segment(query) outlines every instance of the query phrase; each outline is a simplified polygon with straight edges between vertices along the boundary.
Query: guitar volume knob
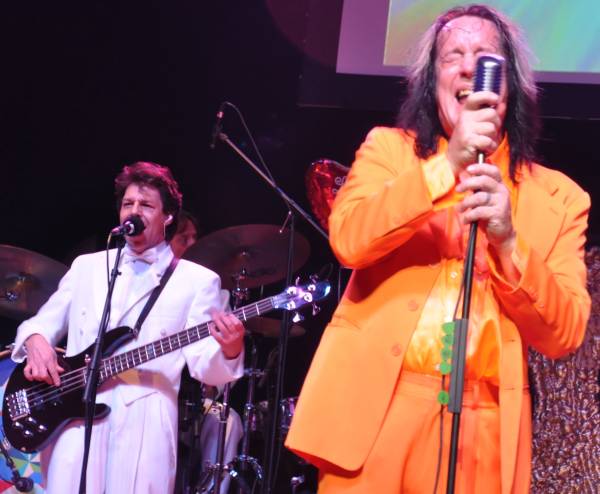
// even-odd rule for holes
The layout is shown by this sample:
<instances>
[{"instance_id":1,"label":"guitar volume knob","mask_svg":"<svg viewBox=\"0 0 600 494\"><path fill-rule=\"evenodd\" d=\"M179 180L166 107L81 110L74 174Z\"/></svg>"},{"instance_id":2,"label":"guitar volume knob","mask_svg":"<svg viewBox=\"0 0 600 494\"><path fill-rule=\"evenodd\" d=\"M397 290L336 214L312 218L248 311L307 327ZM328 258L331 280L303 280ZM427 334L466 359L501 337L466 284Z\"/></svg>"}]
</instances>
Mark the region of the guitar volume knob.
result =
<instances>
[{"instance_id":1,"label":"guitar volume knob","mask_svg":"<svg viewBox=\"0 0 600 494\"><path fill-rule=\"evenodd\" d=\"M31 438L35 435L29 430L24 430L22 433L22 435L26 438Z\"/></svg>"},{"instance_id":2,"label":"guitar volume knob","mask_svg":"<svg viewBox=\"0 0 600 494\"><path fill-rule=\"evenodd\" d=\"M43 433L47 431L47 428L43 424L39 424L37 427L38 432Z\"/></svg>"},{"instance_id":3,"label":"guitar volume knob","mask_svg":"<svg viewBox=\"0 0 600 494\"><path fill-rule=\"evenodd\" d=\"M13 424L14 429L18 430L22 430L24 428L23 424L19 421L14 421Z\"/></svg>"},{"instance_id":4,"label":"guitar volume knob","mask_svg":"<svg viewBox=\"0 0 600 494\"><path fill-rule=\"evenodd\" d=\"M26 421L28 424L35 425L37 424L36 418L35 420L34 418L30 416L26 418Z\"/></svg>"}]
</instances>

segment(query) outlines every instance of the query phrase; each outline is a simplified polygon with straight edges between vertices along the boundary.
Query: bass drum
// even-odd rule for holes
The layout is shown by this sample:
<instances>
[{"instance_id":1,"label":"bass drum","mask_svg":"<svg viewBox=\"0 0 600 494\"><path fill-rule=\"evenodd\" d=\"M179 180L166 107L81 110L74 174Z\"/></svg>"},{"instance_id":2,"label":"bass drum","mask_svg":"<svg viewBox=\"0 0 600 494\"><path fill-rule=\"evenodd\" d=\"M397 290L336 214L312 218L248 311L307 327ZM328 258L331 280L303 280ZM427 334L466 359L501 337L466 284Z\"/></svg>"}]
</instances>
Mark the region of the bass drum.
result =
<instances>
[{"instance_id":1,"label":"bass drum","mask_svg":"<svg viewBox=\"0 0 600 494\"><path fill-rule=\"evenodd\" d=\"M12 447L4 437L4 433L2 430L2 443L15 465L19 473L22 477L29 478L34 482L34 486L30 493L45 493L44 489L42 485L42 477L40 464L39 453L31 454L23 453ZM6 383L16 365L10 358L11 350L0 351L0 400L3 400ZM0 454L0 494L17 494L19 493L10 481L12 477L12 472L8 465L4 456ZM57 352L64 353L64 350L57 348Z\"/></svg>"}]
</instances>

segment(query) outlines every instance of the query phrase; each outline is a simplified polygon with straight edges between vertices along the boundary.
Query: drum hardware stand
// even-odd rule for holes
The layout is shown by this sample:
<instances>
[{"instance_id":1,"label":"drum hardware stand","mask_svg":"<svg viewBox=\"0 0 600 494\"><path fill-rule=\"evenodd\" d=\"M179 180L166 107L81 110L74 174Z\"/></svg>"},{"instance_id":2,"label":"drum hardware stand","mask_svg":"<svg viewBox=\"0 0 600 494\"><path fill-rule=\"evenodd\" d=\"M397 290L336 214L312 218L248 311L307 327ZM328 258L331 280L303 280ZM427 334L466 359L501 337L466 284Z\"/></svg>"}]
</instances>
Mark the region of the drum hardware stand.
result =
<instances>
[{"instance_id":1,"label":"drum hardware stand","mask_svg":"<svg viewBox=\"0 0 600 494\"><path fill-rule=\"evenodd\" d=\"M19 299L19 295L15 292L11 290L5 290L3 295L0 296L0 299L4 299L10 302L14 302L18 300Z\"/></svg>"},{"instance_id":2,"label":"drum hardware stand","mask_svg":"<svg viewBox=\"0 0 600 494\"><path fill-rule=\"evenodd\" d=\"M191 485L198 485L202 483L202 478L196 474L192 475L194 464L194 458L193 454L199 442L201 430L204 421L203 408L203 392L196 392L191 396L186 397L183 406L183 416L180 421L182 429L190 433L190 441L188 454L181 475L181 483L184 494L191 494ZM202 416L202 421L197 418Z\"/></svg>"},{"instance_id":3,"label":"drum hardware stand","mask_svg":"<svg viewBox=\"0 0 600 494\"><path fill-rule=\"evenodd\" d=\"M229 415L230 407L229 403L231 384L227 383L224 387L222 405L219 411L219 418L218 437L216 459L215 464L210 467L212 469L214 478L212 490L213 494L220 494L221 485L223 474L226 471L224 467L223 461L228 419Z\"/></svg>"},{"instance_id":4,"label":"drum hardware stand","mask_svg":"<svg viewBox=\"0 0 600 494\"><path fill-rule=\"evenodd\" d=\"M230 411L229 398L230 400L231 383L227 383L224 388L222 405L219 412L219 420L217 450L215 463L207 467L213 474L213 485L211 490L213 494L220 494L221 484L224 472L230 474L233 478L237 477L237 472L231 469L230 465L224 465L224 454L226 438L227 426ZM240 282L244 280L247 274L245 268L242 268L241 272L233 276L235 286L232 291L232 297L233 301L232 306L233 309L237 308L243 300L248 300L248 289L240 286Z\"/></svg>"},{"instance_id":5,"label":"drum hardware stand","mask_svg":"<svg viewBox=\"0 0 600 494\"><path fill-rule=\"evenodd\" d=\"M305 476L303 475L297 475L299 476L294 476L290 478L290 483L292 494L296 494L296 492L299 486L305 483Z\"/></svg>"},{"instance_id":6,"label":"drum hardware stand","mask_svg":"<svg viewBox=\"0 0 600 494\"><path fill-rule=\"evenodd\" d=\"M263 470L257 459L248 455L249 449L251 426L255 418L256 408L254 404L254 400L256 384L256 378L263 378L264 372L257 369L257 349L255 341L252 335L248 335L250 346L250 367L244 371L248 378L248 383L246 399L244 406L243 429L242 445L240 454L229 464L230 470L230 475L237 480L239 485L238 494L245 494L250 491L249 487L245 483L235 470L231 469L231 465L235 463L239 464L239 468L242 473L248 470L248 465L252 467L257 479L262 482L263 474Z\"/></svg>"},{"instance_id":7,"label":"drum hardware stand","mask_svg":"<svg viewBox=\"0 0 600 494\"><path fill-rule=\"evenodd\" d=\"M3 299L9 302L17 302L21 297L21 290L5 289L3 294L0 295L0 299ZM31 276L29 276L25 273L19 273L4 280L14 280L16 286L23 285L25 282L30 281L32 282L36 280Z\"/></svg>"},{"instance_id":8,"label":"drum hardware stand","mask_svg":"<svg viewBox=\"0 0 600 494\"><path fill-rule=\"evenodd\" d=\"M22 492L30 492L33 488L34 484L32 479L25 477L21 476L4 443L4 438L0 442L0 453L4 456L6 464L11 471L12 474L10 482L13 484L17 491Z\"/></svg>"}]
</instances>

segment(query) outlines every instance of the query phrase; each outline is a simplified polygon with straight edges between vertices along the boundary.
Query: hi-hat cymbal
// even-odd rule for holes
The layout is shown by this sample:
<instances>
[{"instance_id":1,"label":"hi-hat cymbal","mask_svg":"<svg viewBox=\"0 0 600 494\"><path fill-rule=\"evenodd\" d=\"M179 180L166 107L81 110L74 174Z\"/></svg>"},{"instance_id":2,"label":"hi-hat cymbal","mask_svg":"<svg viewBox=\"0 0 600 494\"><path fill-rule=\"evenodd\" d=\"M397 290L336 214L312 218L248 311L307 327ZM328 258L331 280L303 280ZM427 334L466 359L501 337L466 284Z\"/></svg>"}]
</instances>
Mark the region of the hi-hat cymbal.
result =
<instances>
[{"instance_id":1,"label":"hi-hat cymbal","mask_svg":"<svg viewBox=\"0 0 600 494\"><path fill-rule=\"evenodd\" d=\"M281 330L281 320L267 317L255 317L244 322L245 327L249 332L260 334L265 337L278 338ZM305 334L305 329L301 326L297 324L291 324L289 335L290 337L301 336Z\"/></svg>"},{"instance_id":2,"label":"hi-hat cymbal","mask_svg":"<svg viewBox=\"0 0 600 494\"><path fill-rule=\"evenodd\" d=\"M219 274L224 288L231 289L235 287L235 281L239 276L239 285L244 288L251 288L275 282L285 278L286 272L290 232L286 229L280 232L280 227L273 225L251 224L235 226L216 231L201 238L184 253L183 258L203 265ZM298 233L294 233L294 254L292 266L294 272L300 268L308 258L310 248L306 239Z\"/></svg>"},{"instance_id":3,"label":"hi-hat cymbal","mask_svg":"<svg viewBox=\"0 0 600 494\"><path fill-rule=\"evenodd\" d=\"M67 266L41 254L14 246L6 245L0 245L0 314L16 319L22 319L34 314L56 289L60 280L67 270Z\"/></svg>"}]
</instances>

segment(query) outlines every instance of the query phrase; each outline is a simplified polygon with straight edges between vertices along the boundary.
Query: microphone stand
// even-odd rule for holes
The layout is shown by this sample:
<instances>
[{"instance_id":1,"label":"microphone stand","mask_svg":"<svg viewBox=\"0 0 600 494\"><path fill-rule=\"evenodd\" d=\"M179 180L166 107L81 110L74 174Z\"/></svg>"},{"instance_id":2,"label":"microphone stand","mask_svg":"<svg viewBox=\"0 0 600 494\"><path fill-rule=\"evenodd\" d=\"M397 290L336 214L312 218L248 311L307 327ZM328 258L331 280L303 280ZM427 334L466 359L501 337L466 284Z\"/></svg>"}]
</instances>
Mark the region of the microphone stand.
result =
<instances>
[{"instance_id":1,"label":"microphone stand","mask_svg":"<svg viewBox=\"0 0 600 494\"><path fill-rule=\"evenodd\" d=\"M284 310L278 344L279 350L274 399L270 407L270 414L269 431L265 450L265 461L264 480L262 484L262 494L271 494L275 477L274 467L276 466L275 459L275 454L280 404L282 397L282 391L290 324L289 312ZM328 241L328 234L314 221L310 215L306 212L251 160L236 144L232 142L226 134L217 129L216 138L225 143L232 149L271 187L287 206L290 228L286 282L286 286L291 285L292 279L295 218L295 212L303 218L310 224Z\"/></svg>"},{"instance_id":2,"label":"microphone stand","mask_svg":"<svg viewBox=\"0 0 600 494\"><path fill-rule=\"evenodd\" d=\"M288 208L290 215L297 213L315 229L326 240L328 240L328 235L311 216L288 195L276 185L274 181L269 177L232 141L229 138L226 134L220 132L216 137L233 149L247 164L251 166L256 173L278 194Z\"/></svg>"},{"instance_id":3,"label":"microphone stand","mask_svg":"<svg viewBox=\"0 0 600 494\"><path fill-rule=\"evenodd\" d=\"M471 222L464 268L464 283L462 317L455 320L454 335L452 353L448 410L453 414L452 423L446 494L451 494L455 493L455 482L461 414L464 390L467 338L472 290L473 275L477 235L478 221ZM484 153L478 153L478 164L484 163Z\"/></svg>"},{"instance_id":4,"label":"microphone stand","mask_svg":"<svg viewBox=\"0 0 600 494\"><path fill-rule=\"evenodd\" d=\"M95 412L95 405L100 369L99 365L102 355L102 349L104 336L107 330L110 317L111 300L117 276L121 274L118 269L122 251L125 243L124 239L120 238L117 241L117 248L114 265L110 275L107 294L92 358L88 363L83 398L85 405L85 426L84 449L83 460L80 479L79 494L85 494L86 488L87 465L88 461L92 430L92 425Z\"/></svg>"}]
</instances>

